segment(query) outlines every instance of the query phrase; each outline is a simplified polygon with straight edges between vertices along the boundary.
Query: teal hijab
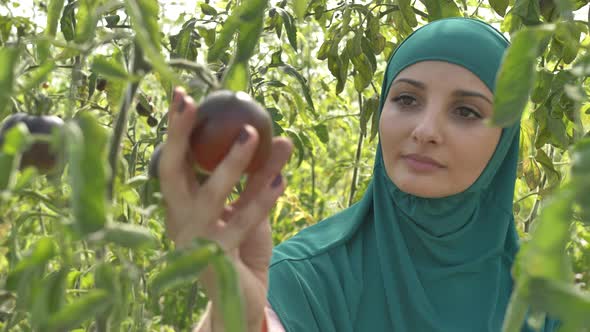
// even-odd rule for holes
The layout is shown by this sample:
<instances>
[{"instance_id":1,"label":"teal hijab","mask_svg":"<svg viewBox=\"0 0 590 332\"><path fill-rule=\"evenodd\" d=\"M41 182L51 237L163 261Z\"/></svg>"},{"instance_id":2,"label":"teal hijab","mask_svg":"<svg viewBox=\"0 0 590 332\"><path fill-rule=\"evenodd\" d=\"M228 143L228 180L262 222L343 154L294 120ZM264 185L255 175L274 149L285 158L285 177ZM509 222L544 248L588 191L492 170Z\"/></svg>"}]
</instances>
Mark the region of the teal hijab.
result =
<instances>
[{"instance_id":1,"label":"teal hijab","mask_svg":"<svg viewBox=\"0 0 590 332\"><path fill-rule=\"evenodd\" d=\"M504 128L493 156L479 178L465 191L449 197L433 199L414 196L403 192L390 180L384 169L380 142L377 149L372 179L362 199L351 207L304 230L275 248L270 266L268 300L288 332L349 332L382 331L405 332L500 332L513 284L510 271L518 248L518 240L512 210L512 204L519 150L519 123L510 127ZM405 68L420 61L431 60L445 61L462 66L475 74L494 92L497 72L509 43L499 32L484 22L465 18L450 18L435 21L418 29L401 43L388 62L381 93L380 110L394 77ZM553 331L553 322L547 319L544 331ZM532 331L524 324L523 331Z\"/></svg>"}]
</instances>

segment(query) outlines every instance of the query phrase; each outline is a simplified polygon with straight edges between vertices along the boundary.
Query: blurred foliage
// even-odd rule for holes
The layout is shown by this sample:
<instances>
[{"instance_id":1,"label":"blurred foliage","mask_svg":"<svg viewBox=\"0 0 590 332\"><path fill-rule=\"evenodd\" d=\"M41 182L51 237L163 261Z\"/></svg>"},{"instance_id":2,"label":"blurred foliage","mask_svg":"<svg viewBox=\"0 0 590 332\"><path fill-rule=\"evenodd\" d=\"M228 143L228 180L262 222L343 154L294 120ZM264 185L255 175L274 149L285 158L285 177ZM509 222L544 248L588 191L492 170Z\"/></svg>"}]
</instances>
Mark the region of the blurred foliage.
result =
<instances>
[{"instance_id":1,"label":"blurred foliage","mask_svg":"<svg viewBox=\"0 0 590 332\"><path fill-rule=\"evenodd\" d=\"M590 329L590 297L587 292L590 275L590 107L588 101L590 65L588 20L572 14L588 7L586 0L453 0L393 1L259 0L194 2L189 9L171 1L141 0L36 0L27 9L15 0L0 1L0 120L18 112L41 116L58 115L67 124L50 136L36 135L19 126L7 133L0 149L0 327L5 331L121 331L187 331L199 318L207 302L198 284L198 272L209 261L224 274L228 331L242 330L233 271L215 245L200 242L184 250L177 250L166 236L158 184L146 176L150 155L165 136L167 111L173 86L182 84L197 101L218 87L247 91L272 114L275 135L291 137L296 149L284 175L290 185L271 214L274 241L278 244L302 229L354 203L362 196L371 176L377 133L379 92L385 64L398 42L424 23L448 16L478 17L497 26L513 41L500 73L494 121L505 125L521 119L521 152L514 201L514 215L523 243L514 271L516 284L504 331L517 331L530 304L535 313L530 324L538 326L546 312L562 319L565 332ZM57 171L45 174L33 168L18 169L21 154L34 141L47 140L61 157Z\"/></svg>"}]
</instances>

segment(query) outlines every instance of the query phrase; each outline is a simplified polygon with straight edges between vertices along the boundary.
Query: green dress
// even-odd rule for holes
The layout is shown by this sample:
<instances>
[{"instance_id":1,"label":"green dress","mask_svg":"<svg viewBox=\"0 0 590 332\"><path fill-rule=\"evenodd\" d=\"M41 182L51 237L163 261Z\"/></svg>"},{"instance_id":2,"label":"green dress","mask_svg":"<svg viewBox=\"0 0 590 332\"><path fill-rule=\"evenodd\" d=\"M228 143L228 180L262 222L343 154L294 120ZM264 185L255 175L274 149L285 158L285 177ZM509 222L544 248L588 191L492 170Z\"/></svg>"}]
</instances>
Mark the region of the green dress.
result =
<instances>
[{"instance_id":1,"label":"green dress","mask_svg":"<svg viewBox=\"0 0 590 332\"><path fill-rule=\"evenodd\" d=\"M433 199L421 198L400 191L386 174L379 144L374 165L373 177L363 198L352 206L304 230L275 248L270 266L268 300L288 332L344 332L361 331L428 332L500 332L513 283L510 272L519 244L512 211L512 204L519 150L519 123L504 129L493 156L475 183L463 192L449 197ZM461 65L475 74L494 92L495 78L509 41L491 26L475 19L451 18L435 21L418 29L400 45L389 60L381 92L381 109L390 85L397 74L406 67L420 61L439 60ZM556 322L547 318L544 331L553 331ZM522 331L533 331L525 324Z\"/></svg>"}]
</instances>

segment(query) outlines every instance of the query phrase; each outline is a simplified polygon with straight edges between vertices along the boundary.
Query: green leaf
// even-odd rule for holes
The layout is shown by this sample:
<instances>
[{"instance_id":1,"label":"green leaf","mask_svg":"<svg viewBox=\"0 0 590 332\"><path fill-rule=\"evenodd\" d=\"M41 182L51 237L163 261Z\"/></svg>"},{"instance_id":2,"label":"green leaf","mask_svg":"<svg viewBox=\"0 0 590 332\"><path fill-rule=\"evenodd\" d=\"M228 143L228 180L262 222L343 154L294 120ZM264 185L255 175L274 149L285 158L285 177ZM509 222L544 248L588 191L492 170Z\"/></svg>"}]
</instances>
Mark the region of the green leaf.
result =
<instances>
[{"instance_id":1,"label":"green leaf","mask_svg":"<svg viewBox=\"0 0 590 332\"><path fill-rule=\"evenodd\" d=\"M31 142L27 125L21 122L17 122L14 126L2 133L1 141L2 145L0 151L7 154L12 155L16 155L22 152Z\"/></svg>"},{"instance_id":2,"label":"green leaf","mask_svg":"<svg viewBox=\"0 0 590 332\"><path fill-rule=\"evenodd\" d=\"M357 73L354 77L355 88L357 92L361 92L370 85L371 81L373 77L373 70L372 65L365 53L363 53L356 57L351 58L351 60Z\"/></svg>"},{"instance_id":3,"label":"green leaf","mask_svg":"<svg viewBox=\"0 0 590 332\"><path fill-rule=\"evenodd\" d=\"M224 74L222 82L222 86L226 89L234 91L248 91L249 81L249 70L247 62L233 62L230 66L226 73Z\"/></svg>"},{"instance_id":4,"label":"green leaf","mask_svg":"<svg viewBox=\"0 0 590 332\"><path fill-rule=\"evenodd\" d=\"M582 6L579 6L576 0L555 0L554 2L556 6L557 11L561 17L565 20L566 20L570 21L574 19L573 11L576 9L580 9L578 8ZM584 2L585 6L586 2Z\"/></svg>"},{"instance_id":5,"label":"green leaf","mask_svg":"<svg viewBox=\"0 0 590 332\"><path fill-rule=\"evenodd\" d=\"M292 0L292 4L293 10L298 20L302 21L306 12L308 4L308 0Z\"/></svg>"},{"instance_id":6,"label":"green leaf","mask_svg":"<svg viewBox=\"0 0 590 332\"><path fill-rule=\"evenodd\" d=\"M581 30L577 27L575 22L568 21L556 23L557 24L554 36L554 42L556 42L560 45L562 61L567 64L571 63L576 57L578 53L578 49L580 45Z\"/></svg>"},{"instance_id":7,"label":"green leaf","mask_svg":"<svg viewBox=\"0 0 590 332\"><path fill-rule=\"evenodd\" d=\"M520 264L522 267L523 277L539 277L546 278L557 281L568 281L573 278L569 260L565 251L570 235L570 222L572 215L573 191L569 190L562 190L545 202L543 210L538 219L532 232L532 239L528 242L529 244Z\"/></svg>"},{"instance_id":8,"label":"green leaf","mask_svg":"<svg viewBox=\"0 0 590 332\"><path fill-rule=\"evenodd\" d=\"M361 133L366 137L367 129L367 125L369 120L374 116L379 116L374 114L379 112L378 107L379 109L379 96L376 94L369 98L364 100L363 106L361 111L360 120L360 125Z\"/></svg>"},{"instance_id":9,"label":"green leaf","mask_svg":"<svg viewBox=\"0 0 590 332\"><path fill-rule=\"evenodd\" d=\"M174 49L174 57L178 57L190 60L195 61L197 56L196 41L194 40L194 36L193 32L195 27L196 20L194 18L184 23L183 27L177 36L177 40Z\"/></svg>"},{"instance_id":10,"label":"green leaf","mask_svg":"<svg viewBox=\"0 0 590 332\"><path fill-rule=\"evenodd\" d=\"M536 28L526 28L516 33L513 38L511 44L505 54L497 79L494 106L494 113L491 121L496 125L503 127L509 126L520 119L522 113L526 105L535 82L536 71L535 68L539 45L543 39L551 35L554 26L543 26Z\"/></svg>"},{"instance_id":11,"label":"green leaf","mask_svg":"<svg viewBox=\"0 0 590 332\"><path fill-rule=\"evenodd\" d=\"M509 0L489 0L489 3L496 13L503 17L505 16L506 12L506 10L509 4Z\"/></svg>"},{"instance_id":12,"label":"green leaf","mask_svg":"<svg viewBox=\"0 0 590 332\"><path fill-rule=\"evenodd\" d=\"M541 23L540 18L540 9L538 0L516 0L514 6L511 10L511 14L518 16L525 25L536 25Z\"/></svg>"},{"instance_id":13,"label":"green leaf","mask_svg":"<svg viewBox=\"0 0 590 332\"><path fill-rule=\"evenodd\" d=\"M239 332L246 331L246 323L243 300L240 295L241 291L239 287L239 282L237 274L230 260L224 255L217 255L213 260L213 266L214 266L219 286L219 304L223 317L225 331L232 332Z\"/></svg>"},{"instance_id":14,"label":"green leaf","mask_svg":"<svg viewBox=\"0 0 590 332\"><path fill-rule=\"evenodd\" d=\"M395 11L389 14L390 16L391 14L393 23L400 38L404 38L410 35L413 31L412 27L409 26L403 17L403 16L400 11ZM434 1L432 0L424 0L427 1Z\"/></svg>"},{"instance_id":15,"label":"green leaf","mask_svg":"<svg viewBox=\"0 0 590 332\"><path fill-rule=\"evenodd\" d=\"M79 233L83 235L97 231L103 228L107 220L107 181L110 176L107 164L107 147L108 137L106 131L97 122L89 112L82 112L77 119L79 127L72 123L66 124L68 157L70 168L70 179L72 190L71 198L76 227Z\"/></svg>"},{"instance_id":16,"label":"green leaf","mask_svg":"<svg viewBox=\"0 0 590 332\"><path fill-rule=\"evenodd\" d=\"M154 248L157 246L158 242L157 238L146 228L133 224L115 223L107 226L104 230L104 239L109 242L111 242L124 247L136 250L146 248Z\"/></svg>"},{"instance_id":17,"label":"green leaf","mask_svg":"<svg viewBox=\"0 0 590 332\"><path fill-rule=\"evenodd\" d=\"M271 56L271 65L275 65L276 66L280 65L284 63L281 58L282 53L282 49L277 50L279 51L274 52Z\"/></svg>"},{"instance_id":18,"label":"green leaf","mask_svg":"<svg viewBox=\"0 0 590 332\"><path fill-rule=\"evenodd\" d=\"M60 270L52 272L45 276L39 285L33 300L31 314L31 320L35 328L39 330L44 330L50 315L56 312L62 308L65 302L66 292L66 284L67 270L62 268Z\"/></svg>"},{"instance_id":19,"label":"green leaf","mask_svg":"<svg viewBox=\"0 0 590 332\"><path fill-rule=\"evenodd\" d=\"M536 308L547 312L552 315L569 324L573 324L578 327L577 332L583 327L590 327L590 297L582 292L576 286L541 278L532 278L529 282L530 291L529 292L529 302Z\"/></svg>"},{"instance_id":20,"label":"green leaf","mask_svg":"<svg viewBox=\"0 0 590 332\"><path fill-rule=\"evenodd\" d=\"M112 301L112 294L102 289L93 289L86 294L81 296L73 302L68 304L55 314L50 316L47 326L47 331L58 331L69 330L80 327L81 324L90 319L92 319L97 315L102 313L108 309Z\"/></svg>"},{"instance_id":21,"label":"green leaf","mask_svg":"<svg viewBox=\"0 0 590 332\"><path fill-rule=\"evenodd\" d=\"M120 20L120 16L118 15L107 15L109 16L104 16L104 18L107 23L106 27L111 27L111 28L116 26Z\"/></svg>"},{"instance_id":22,"label":"green leaf","mask_svg":"<svg viewBox=\"0 0 590 332\"><path fill-rule=\"evenodd\" d=\"M235 61L246 62L250 59L257 45L262 32L263 24L262 16L261 16L251 21L242 23L239 28L237 44L237 49L235 57Z\"/></svg>"},{"instance_id":23,"label":"green leaf","mask_svg":"<svg viewBox=\"0 0 590 332\"><path fill-rule=\"evenodd\" d=\"M128 294L123 293L121 287L121 281L119 277L119 269L115 269L114 264L110 262L101 262L95 266L94 275L95 287L106 291L110 294L112 294L112 299L111 303L102 314L98 315L96 319L97 323L99 322L109 330L117 331L116 325L119 322L114 322L112 318L121 314L120 311L124 312L126 308L123 307L124 303L124 299Z\"/></svg>"},{"instance_id":24,"label":"green leaf","mask_svg":"<svg viewBox=\"0 0 590 332\"><path fill-rule=\"evenodd\" d=\"M372 140L377 136L379 127L379 123L380 113L378 107L377 110L374 112L373 113L371 119L372 119L371 124L371 130L370 141L374 141Z\"/></svg>"},{"instance_id":25,"label":"green leaf","mask_svg":"<svg viewBox=\"0 0 590 332\"><path fill-rule=\"evenodd\" d=\"M64 0L49 0L49 3L47 7L47 23L45 31L45 35L53 37L56 35L58 21L60 17L61 12L64 6Z\"/></svg>"},{"instance_id":26,"label":"green leaf","mask_svg":"<svg viewBox=\"0 0 590 332\"><path fill-rule=\"evenodd\" d=\"M527 302L523 295L522 287L519 285L517 285L511 295L504 319L502 328L502 332L517 332L521 331L523 323L526 317L528 306Z\"/></svg>"},{"instance_id":27,"label":"green leaf","mask_svg":"<svg viewBox=\"0 0 590 332\"><path fill-rule=\"evenodd\" d=\"M211 47L215 42L216 35L215 34L215 29L208 29L201 27L197 27L197 29L199 33L203 38L205 42L205 44L209 47Z\"/></svg>"},{"instance_id":28,"label":"green leaf","mask_svg":"<svg viewBox=\"0 0 590 332\"><path fill-rule=\"evenodd\" d=\"M217 10L212 6L206 3L201 3L199 4L202 12L206 15L213 16L217 15Z\"/></svg>"},{"instance_id":29,"label":"green leaf","mask_svg":"<svg viewBox=\"0 0 590 332\"><path fill-rule=\"evenodd\" d=\"M56 255L57 249L53 239L47 237L43 237L36 242L30 253L21 260L18 263L8 274L6 282L6 288L10 290L16 290L21 279L24 273L33 269L44 267L46 263Z\"/></svg>"},{"instance_id":30,"label":"green leaf","mask_svg":"<svg viewBox=\"0 0 590 332\"><path fill-rule=\"evenodd\" d=\"M3 45L3 43L10 37L10 33L12 29L13 24L13 20L9 17L5 16L4 17L0 16L0 45L4 46Z\"/></svg>"},{"instance_id":31,"label":"green leaf","mask_svg":"<svg viewBox=\"0 0 590 332\"><path fill-rule=\"evenodd\" d=\"M460 10L456 4L453 0L420 0L425 6L429 15L428 16L429 23L430 22L443 18L461 16ZM405 21L405 14L404 16L403 16Z\"/></svg>"},{"instance_id":32,"label":"green leaf","mask_svg":"<svg viewBox=\"0 0 590 332\"><path fill-rule=\"evenodd\" d=\"M136 20L138 24L141 21L149 36L149 40L151 45L159 52L161 44L160 33L160 29L158 20L159 12L159 5L157 0L134 0L139 6L140 10L141 20Z\"/></svg>"},{"instance_id":33,"label":"green leaf","mask_svg":"<svg viewBox=\"0 0 590 332\"><path fill-rule=\"evenodd\" d=\"M171 84L181 85L182 83L176 74L170 69L160 51L161 45L158 18L159 6L157 0L125 0L127 12L131 17L135 29L137 42L141 48L141 50L151 62L151 66Z\"/></svg>"},{"instance_id":34,"label":"green leaf","mask_svg":"<svg viewBox=\"0 0 590 332\"><path fill-rule=\"evenodd\" d=\"M50 0L47 9L47 21L45 31L45 36L50 38L54 38L56 34L57 30L57 26L60 15L64 5L64 0ZM38 43L37 47L38 47L37 51L39 56L39 62L41 63L45 62L49 55L49 41L43 40Z\"/></svg>"},{"instance_id":35,"label":"green leaf","mask_svg":"<svg viewBox=\"0 0 590 332\"><path fill-rule=\"evenodd\" d=\"M66 280L68 272L68 268L63 267L59 270L53 272L46 276L45 284L48 289L48 294L47 299L48 303L47 305L49 313L54 313L61 309L65 303L66 297Z\"/></svg>"},{"instance_id":36,"label":"green leaf","mask_svg":"<svg viewBox=\"0 0 590 332\"><path fill-rule=\"evenodd\" d=\"M305 149L302 141L299 134L291 129L284 129L284 130L291 139L297 151L298 160L297 163L297 167L299 167L304 159L305 153Z\"/></svg>"},{"instance_id":37,"label":"green leaf","mask_svg":"<svg viewBox=\"0 0 590 332\"><path fill-rule=\"evenodd\" d=\"M16 175L20 162L21 156L20 152L29 144L29 133L26 125L22 123L18 123L7 131L2 133L2 137L0 141L0 192L13 189L16 182Z\"/></svg>"},{"instance_id":38,"label":"green leaf","mask_svg":"<svg viewBox=\"0 0 590 332\"><path fill-rule=\"evenodd\" d=\"M585 175L590 174L590 138L588 136L582 140L576 143L573 153L572 158L572 174L577 177L582 177Z\"/></svg>"},{"instance_id":39,"label":"green leaf","mask_svg":"<svg viewBox=\"0 0 590 332\"><path fill-rule=\"evenodd\" d=\"M6 190L10 190L14 187L16 179L16 174L20 161L19 156L3 153L5 152L0 152L0 193Z\"/></svg>"},{"instance_id":40,"label":"green leaf","mask_svg":"<svg viewBox=\"0 0 590 332\"><path fill-rule=\"evenodd\" d=\"M98 17L96 11L98 4L98 0L78 0L78 9L76 15L77 26L75 40L78 43L84 43L89 41L93 39L95 34L96 27L98 22Z\"/></svg>"},{"instance_id":41,"label":"green leaf","mask_svg":"<svg viewBox=\"0 0 590 332\"><path fill-rule=\"evenodd\" d=\"M346 51L350 57L354 57L358 56L363 52L361 44L362 44L362 32L358 31L357 32L354 37L347 40L346 47Z\"/></svg>"},{"instance_id":42,"label":"green leaf","mask_svg":"<svg viewBox=\"0 0 590 332\"><path fill-rule=\"evenodd\" d=\"M313 127L315 133L320 140L321 142L325 144L329 142L329 137L328 128L326 125L322 124L319 124Z\"/></svg>"},{"instance_id":43,"label":"green leaf","mask_svg":"<svg viewBox=\"0 0 590 332\"><path fill-rule=\"evenodd\" d=\"M42 82L46 81L47 77L56 67L55 62L51 61L47 61L40 66L32 71L27 79L22 91L29 91L34 88L39 86Z\"/></svg>"},{"instance_id":44,"label":"green leaf","mask_svg":"<svg viewBox=\"0 0 590 332\"><path fill-rule=\"evenodd\" d=\"M0 118L4 117L7 105L12 104L10 100L14 87L14 79L15 81L14 73L20 52L18 48L8 47L2 47L0 50Z\"/></svg>"},{"instance_id":45,"label":"green leaf","mask_svg":"<svg viewBox=\"0 0 590 332\"><path fill-rule=\"evenodd\" d=\"M362 48L363 52L369 61L370 65L371 65L370 69L373 73L376 71L377 67L377 63L375 55L377 53L373 50L373 46L371 43L366 37L362 36L361 39Z\"/></svg>"},{"instance_id":46,"label":"green leaf","mask_svg":"<svg viewBox=\"0 0 590 332\"><path fill-rule=\"evenodd\" d=\"M551 89L551 84L553 80L553 73L545 69L541 69L543 70L538 71L534 89L531 96L531 100L535 103L542 103L548 96Z\"/></svg>"},{"instance_id":47,"label":"green leaf","mask_svg":"<svg viewBox=\"0 0 590 332\"><path fill-rule=\"evenodd\" d=\"M331 48L332 43L330 39L326 38L326 40L324 40L318 51L317 56L316 56L318 60L325 60L327 57L328 59L329 51Z\"/></svg>"},{"instance_id":48,"label":"green leaf","mask_svg":"<svg viewBox=\"0 0 590 332\"><path fill-rule=\"evenodd\" d=\"M566 149L569 145L569 137L567 136L565 124L563 122L562 118L555 118L549 115L547 118L547 127L551 135L551 142L556 146L562 149Z\"/></svg>"},{"instance_id":49,"label":"green leaf","mask_svg":"<svg viewBox=\"0 0 590 332\"><path fill-rule=\"evenodd\" d=\"M315 107L311 95L309 86L307 85L307 81L295 68L288 64L283 64L278 66L283 72L290 76L295 78L300 84L303 91L304 96L307 102L307 103L311 110L313 115L316 116Z\"/></svg>"},{"instance_id":50,"label":"green leaf","mask_svg":"<svg viewBox=\"0 0 590 332\"><path fill-rule=\"evenodd\" d=\"M106 78L113 79L120 79L125 80L129 79L129 75L126 69L112 57L108 58L101 55L97 55L94 59L91 66L91 70L97 73Z\"/></svg>"},{"instance_id":51,"label":"green leaf","mask_svg":"<svg viewBox=\"0 0 590 332\"><path fill-rule=\"evenodd\" d=\"M219 59L226 49L228 48L234 33L239 26L240 21L237 16L232 14L228 18L223 25L221 30L217 36L215 42L210 48L207 55L207 62L213 62Z\"/></svg>"},{"instance_id":52,"label":"green leaf","mask_svg":"<svg viewBox=\"0 0 590 332\"><path fill-rule=\"evenodd\" d=\"M343 90L348 76L348 69L349 61L347 56L347 52L345 51L342 56L334 56L330 55L328 58L328 67L331 73L336 77L337 81L336 90L336 94L340 94Z\"/></svg>"},{"instance_id":53,"label":"green leaf","mask_svg":"<svg viewBox=\"0 0 590 332\"><path fill-rule=\"evenodd\" d=\"M536 155L535 156L535 160L541 164L545 171L546 172L550 174L554 175L559 178L561 177L560 173L556 170L553 164L553 162L545 152L545 151L541 149L537 149Z\"/></svg>"},{"instance_id":54,"label":"green leaf","mask_svg":"<svg viewBox=\"0 0 590 332\"><path fill-rule=\"evenodd\" d=\"M241 61L249 59L253 50L256 46L262 29L264 15L260 14L265 12L268 0L246 0L241 3L239 7L234 9L223 25L221 31L216 39L207 56L207 61L212 62L218 60L229 46L234 33L237 31L241 32L238 38L238 48L236 58Z\"/></svg>"},{"instance_id":55,"label":"green leaf","mask_svg":"<svg viewBox=\"0 0 590 332\"><path fill-rule=\"evenodd\" d=\"M418 22L417 23L416 17L411 5L410 0L398 0L398 3L399 7L404 19L410 27L416 27Z\"/></svg>"},{"instance_id":56,"label":"green leaf","mask_svg":"<svg viewBox=\"0 0 590 332\"><path fill-rule=\"evenodd\" d=\"M150 288L153 294L160 294L164 291L171 289L195 280L201 270L209 264L215 256L220 255L221 250L216 244L208 243L197 247L175 252L167 261L166 266L156 273L150 282Z\"/></svg>"},{"instance_id":57,"label":"green leaf","mask_svg":"<svg viewBox=\"0 0 590 332\"><path fill-rule=\"evenodd\" d=\"M60 20L60 28L65 40L68 41L74 40L75 36L76 28L76 21L75 14L76 2L72 2L64 7L62 16Z\"/></svg>"},{"instance_id":58,"label":"green leaf","mask_svg":"<svg viewBox=\"0 0 590 332\"><path fill-rule=\"evenodd\" d=\"M287 35L290 44L296 52L297 50L297 32L293 17L290 13L280 7L276 7L271 9L278 13L282 19Z\"/></svg>"}]
</instances>

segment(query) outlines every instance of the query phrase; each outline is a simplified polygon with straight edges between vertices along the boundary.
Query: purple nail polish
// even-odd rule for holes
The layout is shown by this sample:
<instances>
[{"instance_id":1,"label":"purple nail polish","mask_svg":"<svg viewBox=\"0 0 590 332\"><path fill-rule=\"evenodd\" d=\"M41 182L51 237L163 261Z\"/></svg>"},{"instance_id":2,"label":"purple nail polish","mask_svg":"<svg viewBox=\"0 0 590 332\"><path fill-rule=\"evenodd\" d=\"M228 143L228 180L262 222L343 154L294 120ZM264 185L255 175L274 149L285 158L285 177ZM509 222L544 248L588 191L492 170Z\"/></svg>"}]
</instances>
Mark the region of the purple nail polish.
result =
<instances>
[{"instance_id":1,"label":"purple nail polish","mask_svg":"<svg viewBox=\"0 0 590 332\"><path fill-rule=\"evenodd\" d=\"M238 138L238 142L242 144L243 144L249 139L250 135L245 128L241 128Z\"/></svg>"},{"instance_id":2,"label":"purple nail polish","mask_svg":"<svg viewBox=\"0 0 590 332\"><path fill-rule=\"evenodd\" d=\"M185 98L183 97L181 97L179 104L177 108L177 112L179 113L183 113L185 109L186 101L185 103Z\"/></svg>"},{"instance_id":3,"label":"purple nail polish","mask_svg":"<svg viewBox=\"0 0 590 332\"><path fill-rule=\"evenodd\" d=\"M272 189L273 188L277 188L282 182L282 175L280 174L278 174L274 179L271 184Z\"/></svg>"}]
</instances>

